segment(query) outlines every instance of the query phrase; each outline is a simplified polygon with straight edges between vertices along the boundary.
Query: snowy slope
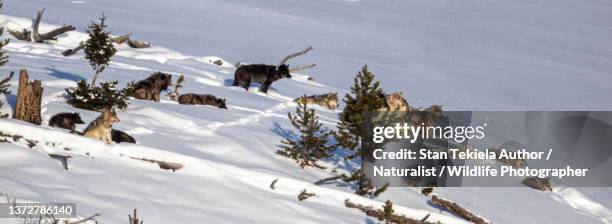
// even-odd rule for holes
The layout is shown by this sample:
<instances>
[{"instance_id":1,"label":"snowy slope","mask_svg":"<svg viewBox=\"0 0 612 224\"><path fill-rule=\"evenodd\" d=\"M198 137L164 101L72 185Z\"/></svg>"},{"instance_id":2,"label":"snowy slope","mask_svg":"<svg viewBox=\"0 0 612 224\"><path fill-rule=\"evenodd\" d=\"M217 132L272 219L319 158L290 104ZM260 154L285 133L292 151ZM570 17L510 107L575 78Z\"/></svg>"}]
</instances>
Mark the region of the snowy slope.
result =
<instances>
[{"instance_id":1,"label":"snowy slope","mask_svg":"<svg viewBox=\"0 0 612 224\"><path fill-rule=\"evenodd\" d=\"M110 67L100 76L102 80L120 80L120 85L144 78L156 71L184 74L187 80L183 92L210 93L227 99L229 111L205 106L184 106L165 100L159 103L132 100L128 110L118 113L122 121L115 127L134 136L140 145L121 144L110 146L56 129L33 126L10 120L0 120L0 131L26 136L42 142L62 142L63 146L40 145L31 149L23 145L0 144L0 192L25 200L40 201L76 202L80 217L101 212L100 223L124 223L130 210L136 207L147 223L375 223L358 211L344 207L344 199L379 206L388 198L395 202L398 212L418 219L431 212L430 221L438 220L444 223L462 223L461 219L435 208L415 189L393 188L375 200L357 197L348 186L337 185L312 186L312 182L330 175L327 171L300 169L290 160L274 155L280 140L293 132L285 114L294 110L293 98L306 94L347 91L355 72L364 64L369 64L387 91L404 90L410 103L417 105L441 104L447 109L511 110L516 109L612 109L610 91L612 60L612 28L609 21L612 5L609 1L570 2L566 1L469 1L311 1L129 1L64 1L10 0L5 2L0 25L13 29L29 27L36 9L46 8L42 30L66 23L76 25L79 31L71 32L52 44L24 43L14 39L8 47L11 62L0 69L1 74L27 67L32 78L44 81L43 117L47 120L57 112L78 111L86 122L93 120L98 114L72 108L64 103L62 90L79 80L91 78L91 70L81 54L66 58L59 53L86 38L82 32L89 21L105 12L113 34L133 33L133 37L151 42L156 46L148 49L131 49L121 45ZM448 188L435 191L440 195L463 205L495 223L612 223L612 196L609 188L556 189L553 193L511 188ZM248 91L230 86L234 69L230 66L218 66L208 62L219 57L229 62L276 63L286 54L310 45L316 50L290 64L318 63L318 67L309 71L318 81L306 81L306 74L295 74L293 79L274 83L268 95L258 93L256 87ZM162 170L153 164L128 158L132 156L180 162L186 167L174 173ZM59 162L48 157L46 151L71 155L68 171L63 170ZM322 121L331 127L335 124L337 111L318 108ZM297 195L303 188L320 195L303 202L297 201ZM332 159L326 164L341 169L354 164ZM269 189L270 182L279 177L276 190Z\"/></svg>"}]
</instances>

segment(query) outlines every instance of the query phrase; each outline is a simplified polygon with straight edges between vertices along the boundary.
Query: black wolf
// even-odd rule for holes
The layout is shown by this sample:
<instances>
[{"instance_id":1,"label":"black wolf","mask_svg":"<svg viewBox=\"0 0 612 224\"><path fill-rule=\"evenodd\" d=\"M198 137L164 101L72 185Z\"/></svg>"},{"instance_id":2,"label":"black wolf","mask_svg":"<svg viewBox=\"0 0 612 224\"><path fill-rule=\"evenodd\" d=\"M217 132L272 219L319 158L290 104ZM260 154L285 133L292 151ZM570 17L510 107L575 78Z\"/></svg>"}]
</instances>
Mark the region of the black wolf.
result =
<instances>
[{"instance_id":1,"label":"black wolf","mask_svg":"<svg viewBox=\"0 0 612 224\"><path fill-rule=\"evenodd\" d=\"M54 127L56 127L70 130L73 134L75 131L76 124L84 124L79 114L80 113L60 113L51 117L49 121L49 126Z\"/></svg>"},{"instance_id":2,"label":"black wolf","mask_svg":"<svg viewBox=\"0 0 612 224\"><path fill-rule=\"evenodd\" d=\"M178 100L179 104L201 105L209 105L224 109L227 109L226 104L226 99L216 98L218 97L208 94L199 94L189 93L187 94L183 94L179 96Z\"/></svg>"},{"instance_id":3,"label":"black wolf","mask_svg":"<svg viewBox=\"0 0 612 224\"><path fill-rule=\"evenodd\" d=\"M111 132L111 137L113 142L120 143L124 142L133 143L135 144L136 142L134 138L128 134L124 132L114 129L112 129Z\"/></svg>"},{"instance_id":4,"label":"black wolf","mask_svg":"<svg viewBox=\"0 0 612 224\"><path fill-rule=\"evenodd\" d=\"M132 96L137 99L153 101L160 102L160 95L161 91L167 90L168 86L172 86L172 79L170 74L166 74L161 72L157 72L147 78L136 83L134 88L134 92Z\"/></svg>"},{"instance_id":5,"label":"black wolf","mask_svg":"<svg viewBox=\"0 0 612 224\"><path fill-rule=\"evenodd\" d=\"M233 86L240 86L248 90L251 82L256 82L261 84L260 92L267 93L268 89L273 82L278 80L282 78L291 78L289 66L284 64L279 66L259 64L254 64L252 65L245 65L241 66L235 71L235 75L234 79Z\"/></svg>"}]
</instances>

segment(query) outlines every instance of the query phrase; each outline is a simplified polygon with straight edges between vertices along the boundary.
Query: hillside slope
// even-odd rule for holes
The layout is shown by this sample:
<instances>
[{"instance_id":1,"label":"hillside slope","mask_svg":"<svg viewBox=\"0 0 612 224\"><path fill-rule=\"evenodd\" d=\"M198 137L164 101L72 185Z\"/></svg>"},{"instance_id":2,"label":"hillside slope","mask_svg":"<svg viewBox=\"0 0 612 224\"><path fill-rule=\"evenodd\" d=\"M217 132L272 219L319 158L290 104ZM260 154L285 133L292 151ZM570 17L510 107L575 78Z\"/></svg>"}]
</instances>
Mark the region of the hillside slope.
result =
<instances>
[{"instance_id":1,"label":"hillside slope","mask_svg":"<svg viewBox=\"0 0 612 224\"><path fill-rule=\"evenodd\" d=\"M11 62L0 69L0 74L27 68L32 78L42 80L44 85L43 114L45 121L58 112L78 111L86 122L93 120L97 113L72 108L64 103L64 88L74 86L76 81L91 78L91 70L82 53L64 58L59 52L75 46L86 37L82 30L103 11L114 34L132 33L136 38L153 42L154 47L147 49L131 49L121 45L110 67L101 75L100 80L119 80L121 86L160 71L186 75L185 92L210 93L227 99L229 111L205 106L184 106L165 99L158 103L131 99L129 109L118 113L122 121L115 128L128 132L138 140L139 145L121 144L107 146L99 142L45 126L38 127L11 120L0 120L0 131L24 136L42 142L56 142L56 146L41 144L31 149L22 144L0 144L0 192L24 200L51 202L76 201L80 217L101 212L100 223L123 223L132 209L137 208L147 223L376 223L357 210L344 208L344 199L379 206L388 198L395 203L397 212L416 218L431 214L430 220L445 223L464 223L461 219L432 206L416 189L393 188L379 198L372 200L353 195L350 186L336 185L313 186L312 182L330 175L327 171L299 168L291 161L275 154L280 140L294 133L285 115L294 110L293 98L306 94L333 92L346 93L354 75L361 65L368 64L388 91L403 90L410 102L418 106L441 104L447 109L530 109L611 109L609 87L612 58L610 54L612 31L603 19L609 19L612 5L607 1L571 2L543 1L537 4L524 1L500 2L484 7L482 2L431 1L427 3L401 1L383 4L377 1L267 1L261 4L250 1L116 1L70 1L46 2L25 0L5 2L0 25L13 29L29 28L35 10L47 7L42 30L65 23L76 25L78 29L50 44L29 43L13 40L8 47ZM443 197L453 200L495 223L612 223L610 188L559 188L550 193L514 188L448 188L435 191ZM294 78L274 83L269 94L260 94L255 87L248 91L231 86L235 62L275 63L288 53L310 45L316 50L290 64L318 63L318 67L309 71L317 80L308 82L306 74L294 74ZM186 166L175 173L159 169L156 165L128 157L140 157L181 162ZM332 128L337 121L337 111L317 108L323 122ZM50 152L71 155L68 171L63 170L59 162L46 156ZM326 164L341 171L356 164L331 158ZM296 196L303 189L317 193L317 197L299 203ZM209 62L221 58L227 61L223 67ZM278 177L277 190L270 190L269 183ZM14 94L7 97L14 105ZM584 31L591 34L582 40ZM16 92L15 78L11 89Z\"/></svg>"}]
</instances>

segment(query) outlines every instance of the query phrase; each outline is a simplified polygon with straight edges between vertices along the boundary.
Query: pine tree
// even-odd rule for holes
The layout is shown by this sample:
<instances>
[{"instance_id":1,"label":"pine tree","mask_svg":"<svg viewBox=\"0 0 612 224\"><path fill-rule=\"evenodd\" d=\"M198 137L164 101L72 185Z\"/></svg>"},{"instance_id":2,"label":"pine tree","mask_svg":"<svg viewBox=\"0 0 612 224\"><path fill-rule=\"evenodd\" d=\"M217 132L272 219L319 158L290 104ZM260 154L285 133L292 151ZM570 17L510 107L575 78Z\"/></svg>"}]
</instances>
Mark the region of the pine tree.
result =
<instances>
[{"instance_id":1,"label":"pine tree","mask_svg":"<svg viewBox=\"0 0 612 224\"><path fill-rule=\"evenodd\" d=\"M105 21L106 17L102 16L99 23L93 22L89 25L87 32L89 35L89 39L86 41L81 43L83 46L85 54L85 58L88 59L91 66L95 73L91 86L95 88L97 77L108 65L112 56L116 53L117 49L113 46L110 34L110 32L105 31L106 26Z\"/></svg>"},{"instance_id":2,"label":"pine tree","mask_svg":"<svg viewBox=\"0 0 612 224\"><path fill-rule=\"evenodd\" d=\"M382 217L379 217L380 222L381 221L385 221L386 224L391 223L390 219L391 220L392 220L394 215L394 211L392 202L389 200L387 200L383 206L383 212Z\"/></svg>"},{"instance_id":3,"label":"pine tree","mask_svg":"<svg viewBox=\"0 0 612 224\"><path fill-rule=\"evenodd\" d=\"M365 112L375 111L384 106L385 102L384 93L380 86L380 82L375 80L374 74L370 72L366 66L364 66L354 79L354 83L351 89L352 94L346 94L344 101L346 105L339 118L340 120L337 126L338 130L336 134L336 138L340 146L350 149L355 150L359 148L361 130L360 128L362 120L362 113ZM360 152L357 150L357 154Z\"/></svg>"},{"instance_id":4,"label":"pine tree","mask_svg":"<svg viewBox=\"0 0 612 224\"><path fill-rule=\"evenodd\" d=\"M6 54L7 52L2 49L8 44L10 40L9 39L5 39L0 41L0 66L2 66L8 62L8 57ZM4 27L0 27L0 36L2 36L4 31ZM0 1L0 10L1 10L3 5L3 1L1 0Z\"/></svg>"},{"instance_id":5,"label":"pine tree","mask_svg":"<svg viewBox=\"0 0 612 224\"><path fill-rule=\"evenodd\" d=\"M319 121L314 109L309 109L306 104L299 104L296 108L297 116L292 116L292 114L288 112L288 117L292 124L299 132L301 136L297 140L289 138L280 142L284 145L280 147L283 149L276 152L279 154L294 159L303 168L306 166L311 166L320 168L324 168L316 164L317 160L330 156L330 152L334 147L328 144L328 140L331 135L331 132L321 130L322 125Z\"/></svg>"},{"instance_id":6,"label":"pine tree","mask_svg":"<svg viewBox=\"0 0 612 224\"><path fill-rule=\"evenodd\" d=\"M0 66L1 66L5 65L8 61L8 57L7 52L2 49L8 44L10 40L9 39L5 39L0 41ZM8 83L13 76L14 72L13 74L12 71L8 77L1 80L0 81L0 94L4 94L5 95L10 94L9 88L10 84ZM0 36L2 36L4 31L4 27L0 27ZM5 114L0 114L0 118L4 118L9 116ZM0 9L1 9L3 5L3 1L1 0L0 1ZM0 107L1 109L4 104L4 103L0 101Z\"/></svg>"},{"instance_id":7,"label":"pine tree","mask_svg":"<svg viewBox=\"0 0 612 224\"><path fill-rule=\"evenodd\" d=\"M360 141L362 117L362 113L376 111L385 105L385 95L380 86L380 82L375 80L374 74L369 71L367 66L364 66L360 72L355 77L353 86L351 88L351 94L346 94L344 101L346 105L339 118L339 122L337 125L338 131L334 134L339 146L353 150L354 152L348 159L356 157L365 158L366 154L371 153L366 151L366 147L360 147ZM352 171L350 176L342 175L343 180L347 182L356 182L357 186L356 193L360 195L370 195L376 197L386 189L387 185L380 188L373 187L371 181L366 177L365 172L361 167Z\"/></svg>"}]
</instances>

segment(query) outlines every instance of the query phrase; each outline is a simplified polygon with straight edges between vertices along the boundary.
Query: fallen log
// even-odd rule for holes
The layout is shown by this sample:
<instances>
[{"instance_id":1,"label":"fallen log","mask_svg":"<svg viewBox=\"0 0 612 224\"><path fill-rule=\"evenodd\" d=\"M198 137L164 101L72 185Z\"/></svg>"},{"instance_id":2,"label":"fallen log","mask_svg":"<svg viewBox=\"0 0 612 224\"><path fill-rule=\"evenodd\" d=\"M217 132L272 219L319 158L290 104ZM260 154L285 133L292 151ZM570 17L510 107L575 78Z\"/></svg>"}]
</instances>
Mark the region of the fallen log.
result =
<instances>
[{"instance_id":1,"label":"fallen log","mask_svg":"<svg viewBox=\"0 0 612 224\"><path fill-rule=\"evenodd\" d=\"M67 25L63 25L63 26L50 31L46 33L39 33L39 28L42 18L45 9L41 9L43 10L38 11L35 19L32 26L32 31L26 30L28 29L23 29L23 31L10 31L9 29L9 34L13 35L16 38L20 40L30 42L32 41L42 43L49 40L56 40L56 37L67 32L76 30L75 26Z\"/></svg>"},{"instance_id":2,"label":"fallen log","mask_svg":"<svg viewBox=\"0 0 612 224\"><path fill-rule=\"evenodd\" d=\"M432 204L443 208L450 212L454 213L456 215L476 224L489 224L484 219L463 208L455 203L438 197L435 195L433 195L431 200Z\"/></svg>"},{"instance_id":3,"label":"fallen log","mask_svg":"<svg viewBox=\"0 0 612 224\"><path fill-rule=\"evenodd\" d=\"M405 224L433 224L435 223L425 221L429 218L430 214L426 215L425 217L420 220L412 219L407 217L403 215L391 214L387 214L381 209L376 209L371 206L366 206L350 202L348 198L345 201L345 206L348 208L354 208L358 209L366 214L366 215L377 218L379 220L386 220L390 223Z\"/></svg>"},{"instance_id":4,"label":"fallen log","mask_svg":"<svg viewBox=\"0 0 612 224\"><path fill-rule=\"evenodd\" d=\"M31 37L32 35L30 31L25 29L22 30L24 31L18 31L8 30L9 34L10 34L16 38L16 39L24 41L29 42L32 40Z\"/></svg>"},{"instance_id":5,"label":"fallen log","mask_svg":"<svg viewBox=\"0 0 612 224\"><path fill-rule=\"evenodd\" d=\"M293 67L289 68L289 70L292 74L292 72L296 72L311 68L312 68L316 66L316 64L309 64L309 65Z\"/></svg>"},{"instance_id":6,"label":"fallen log","mask_svg":"<svg viewBox=\"0 0 612 224\"><path fill-rule=\"evenodd\" d=\"M311 197L316 196L316 194L305 191L307 190L305 188L298 196L298 200L301 201L305 200Z\"/></svg>"},{"instance_id":7,"label":"fallen log","mask_svg":"<svg viewBox=\"0 0 612 224\"><path fill-rule=\"evenodd\" d=\"M184 167L182 164L174 162L169 162L157 160L142 158L133 157L129 157L129 158L154 163L158 164L161 169L167 170L171 170L174 172Z\"/></svg>"},{"instance_id":8,"label":"fallen log","mask_svg":"<svg viewBox=\"0 0 612 224\"><path fill-rule=\"evenodd\" d=\"M128 46L130 46L132 48L147 48L151 47L151 45L150 43L136 40L128 39L127 42Z\"/></svg>"},{"instance_id":9,"label":"fallen log","mask_svg":"<svg viewBox=\"0 0 612 224\"><path fill-rule=\"evenodd\" d=\"M63 51L62 54L63 56L67 57L72 55L76 53L84 48L82 44L79 44L77 47ZM111 39L111 41L118 44L122 44L129 40L129 35L132 35L130 34L123 34L125 35L118 36Z\"/></svg>"}]
</instances>

